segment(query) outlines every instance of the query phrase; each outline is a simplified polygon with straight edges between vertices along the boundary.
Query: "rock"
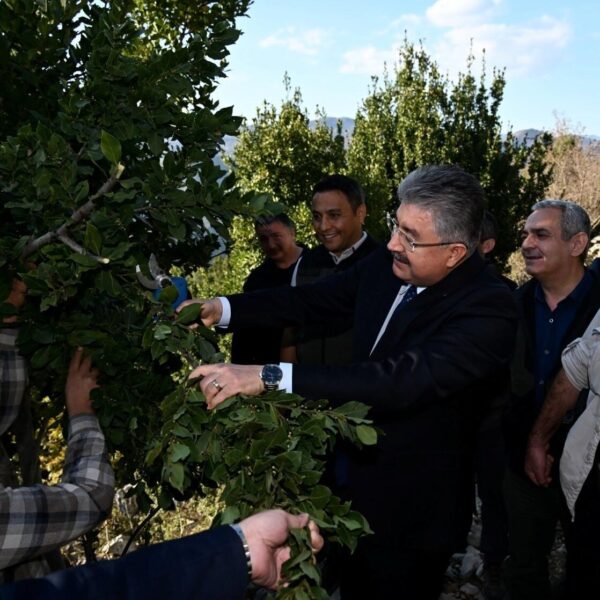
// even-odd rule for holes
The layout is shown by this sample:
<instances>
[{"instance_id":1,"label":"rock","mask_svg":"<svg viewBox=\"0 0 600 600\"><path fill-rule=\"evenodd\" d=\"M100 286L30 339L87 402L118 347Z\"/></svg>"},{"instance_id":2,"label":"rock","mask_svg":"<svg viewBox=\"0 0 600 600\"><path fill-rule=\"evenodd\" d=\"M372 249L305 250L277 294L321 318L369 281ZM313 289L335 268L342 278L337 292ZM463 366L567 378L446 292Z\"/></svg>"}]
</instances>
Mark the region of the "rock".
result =
<instances>
[{"instance_id":1,"label":"rock","mask_svg":"<svg viewBox=\"0 0 600 600\"><path fill-rule=\"evenodd\" d=\"M466 579L476 572L482 564L483 560L479 551L472 546L468 546L461 563L460 572L461 578Z\"/></svg>"}]
</instances>

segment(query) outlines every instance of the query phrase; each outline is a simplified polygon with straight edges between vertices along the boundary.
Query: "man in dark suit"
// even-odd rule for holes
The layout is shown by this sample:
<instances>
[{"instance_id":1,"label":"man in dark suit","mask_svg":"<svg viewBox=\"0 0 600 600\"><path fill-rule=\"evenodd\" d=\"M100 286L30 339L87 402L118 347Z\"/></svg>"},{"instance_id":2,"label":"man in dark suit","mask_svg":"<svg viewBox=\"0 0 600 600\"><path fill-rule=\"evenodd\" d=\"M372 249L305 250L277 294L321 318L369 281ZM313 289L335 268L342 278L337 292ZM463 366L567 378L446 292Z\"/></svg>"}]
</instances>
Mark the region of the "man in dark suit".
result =
<instances>
[{"instance_id":1,"label":"man in dark suit","mask_svg":"<svg viewBox=\"0 0 600 600\"><path fill-rule=\"evenodd\" d=\"M203 304L202 319L206 325L274 322L300 326L307 322L325 322L335 314L354 315L354 363L342 366L318 365L243 366L237 365L202 365L190 375L204 378L199 382L210 409L237 393L255 395L277 387L309 397L327 398L334 406L353 400L370 404L372 417L384 433L376 447L358 450L351 455L346 476L346 491L355 508L364 513L376 534L361 540L345 571L341 586L342 598L438 599L447 563L460 532L461 502L471 467L474 431L490 388L495 390L511 355L517 315L510 291L489 270L477 252L484 207L484 192L476 179L456 166L425 166L410 173L398 188L399 205L387 250L382 247L348 271L303 287L208 300Z\"/></svg>"},{"instance_id":2,"label":"man in dark suit","mask_svg":"<svg viewBox=\"0 0 600 600\"><path fill-rule=\"evenodd\" d=\"M280 582L282 565L289 557L290 551L286 544L291 529L309 526L311 531L311 541L315 552L321 549L323 541L315 524L309 521L308 515L293 515L282 510L270 510L252 516L233 526L223 526L210 531L168 542L157 544L129 554L122 558L63 570L41 578L0 586L0 600L141 600L188 599L235 600L243 598L249 581L274 590Z\"/></svg>"},{"instance_id":3,"label":"man in dark suit","mask_svg":"<svg viewBox=\"0 0 600 600\"><path fill-rule=\"evenodd\" d=\"M378 244L363 228L367 212L364 191L357 181L345 175L333 174L322 178L313 188L311 205L312 221L315 234L320 243L317 247L305 251L297 264L293 285L305 285L334 274L349 269L376 249ZM307 364L348 364L352 358L352 317L345 315L339 315L323 323L306 325L301 328L287 330L281 354L282 360Z\"/></svg>"}]
</instances>

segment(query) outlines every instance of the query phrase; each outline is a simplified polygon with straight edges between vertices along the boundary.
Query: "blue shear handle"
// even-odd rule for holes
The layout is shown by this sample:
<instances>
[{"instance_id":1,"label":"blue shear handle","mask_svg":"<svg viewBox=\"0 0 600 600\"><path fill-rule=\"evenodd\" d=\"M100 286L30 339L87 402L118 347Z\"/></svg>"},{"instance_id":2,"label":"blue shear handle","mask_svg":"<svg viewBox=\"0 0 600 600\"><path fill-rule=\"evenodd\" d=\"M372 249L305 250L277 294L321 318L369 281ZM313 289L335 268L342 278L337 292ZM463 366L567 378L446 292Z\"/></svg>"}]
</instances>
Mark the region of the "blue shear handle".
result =
<instances>
[{"instance_id":1,"label":"blue shear handle","mask_svg":"<svg viewBox=\"0 0 600 600\"><path fill-rule=\"evenodd\" d=\"M172 308L175 309L185 300L188 299L189 295L188 287L185 278L181 277L171 277L172 284L174 285L178 292L178 296L176 300L172 303ZM153 297L158 299L162 290L161 289L157 289L153 291Z\"/></svg>"}]
</instances>

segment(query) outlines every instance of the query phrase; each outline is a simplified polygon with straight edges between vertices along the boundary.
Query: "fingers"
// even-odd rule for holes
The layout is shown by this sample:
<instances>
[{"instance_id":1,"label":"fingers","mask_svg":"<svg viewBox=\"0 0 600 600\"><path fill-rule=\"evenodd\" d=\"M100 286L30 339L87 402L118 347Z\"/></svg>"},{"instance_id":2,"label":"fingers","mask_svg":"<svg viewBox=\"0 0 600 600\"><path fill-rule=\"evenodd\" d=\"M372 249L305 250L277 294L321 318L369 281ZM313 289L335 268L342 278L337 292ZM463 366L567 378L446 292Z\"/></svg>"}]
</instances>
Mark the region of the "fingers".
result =
<instances>
[{"instance_id":1,"label":"fingers","mask_svg":"<svg viewBox=\"0 0 600 600\"><path fill-rule=\"evenodd\" d=\"M322 536L318 527L315 522L311 520L308 524L311 536L311 543L314 553L319 552L323 548L324 544L324 540Z\"/></svg>"},{"instance_id":2,"label":"fingers","mask_svg":"<svg viewBox=\"0 0 600 600\"><path fill-rule=\"evenodd\" d=\"M190 379L196 379L200 378L199 386L206 399L207 407L212 410L222 402L239 392L232 384L229 380L225 369L226 365L218 364L214 365L202 365L193 370L188 377Z\"/></svg>"},{"instance_id":3,"label":"fingers","mask_svg":"<svg viewBox=\"0 0 600 600\"><path fill-rule=\"evenodd\" d=\"M287 523L288 529L296 529L305 528L308 526L310 534L312 548L314 552L320 551L324 545L324 541L321 535L318 527L314 521L312 521L307 513L303 513L299 515L294 515L286 512Z\"/></svg>"},{"instance_id":4,"label":"fingers","mask_svg":"<svg viewBox=\"0 0 600 600\"><path fill-rule=\"evenodd\" d=\"M200 379L198 384L206 399L208 407L212 409L225 400L241 393L247 395L256 396L263 392L263 385L260 375L262 367L258 365L209 364L211 365L202 365L194 369L189 376L190 379Z\"/></svg>"},{"instance_id":5,"label":"fingers","mask_svg":"<svg viewBox=\"0 0 600 600\"><path fill-rule=\"evenodd\" d=\"M309 521L309 516L306 512L299 515L295 515L288 513L286 513L288 529L298 529L306 527Z\"/></svg>"},{"instance_id":6,"label":"fingers","mask_svg":"<svg viewBox=\"0 0 600 600\"><path fill-rule=\"evenodd\" d=\"M68 370L69 375L76 373L79 370L82 359L84 355L83 348L81 347L77 347L72 355L69 367L69 372Z\"/></svg>"}]
</instances>

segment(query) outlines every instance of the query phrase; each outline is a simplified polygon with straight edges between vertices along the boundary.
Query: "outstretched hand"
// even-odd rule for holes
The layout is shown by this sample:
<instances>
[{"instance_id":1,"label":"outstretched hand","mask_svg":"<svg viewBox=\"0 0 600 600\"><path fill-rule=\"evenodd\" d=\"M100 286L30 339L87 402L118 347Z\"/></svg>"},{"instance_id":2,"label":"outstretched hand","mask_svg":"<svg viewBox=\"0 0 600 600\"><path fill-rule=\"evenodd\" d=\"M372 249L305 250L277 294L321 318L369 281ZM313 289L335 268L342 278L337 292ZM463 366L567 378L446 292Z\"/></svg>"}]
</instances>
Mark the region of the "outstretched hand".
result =
<instances>
[{"instance_id":1,"label":"outstretched hand","mask_svg":"<svg viewBox=\"0 0 600 600\"><path fill-rule=\"evenodd\" d=\"M221 363L202 365L193 370L189 376L189 380L200 378L199 385L206 399L208 408L212 409L229 398L238 394L243 394L254 396L261 394L264 390L264 386L260 376L263 366L253 365L238 365Z\"/></svg>"},{"instance_id":2,"label":"outstretched hand","mask_svg":"<svg viewBox=\"0 0 600 600\"><path fill-rule=\"evenodd\" d=\"M206 327L210 327L220 322L223 310L221 301L217 298L207 299L209 300L197 299L192 299L183 301L177 306L176 311L178 313L187 306L194 304L202 304L200 316L203 323ZM190 328L195 328L195 325L191 325Z\"/></svg>"},{"instance_id":3,"label":"outstretched hand","mask_svg":"<svg viewBox=\"0 0 600 600\"><path fill-rule=\"evenodd\" d=\"M66 404L68 413L70 417L80 414L94 414L90 394L92 389L99 387L97 380L99 373L97 369L92 368L91 363L91 358L84 354L83 348L79 347L75 351L71 359L65 386Z\"/></svg>"},{"instance_id":4,"label":"outstretched hand","mask_svg":"<svg viewBox=\"0 0 600 600\"><path fill-rule=\"evenodd\" d=\"M293 515L280 509L276 509L259 513L241 521L240 526L246 538L250 552L252 567L252 581L256 584L267 588L274 589L281 583L281 569L284 562L290 558L290 548L286 544L291 529L309 527L311 534L311 542L314 553L320 551L324 543L323 539L316 524L309 520L308 514Z\"/></svg>"}]
</instances>

